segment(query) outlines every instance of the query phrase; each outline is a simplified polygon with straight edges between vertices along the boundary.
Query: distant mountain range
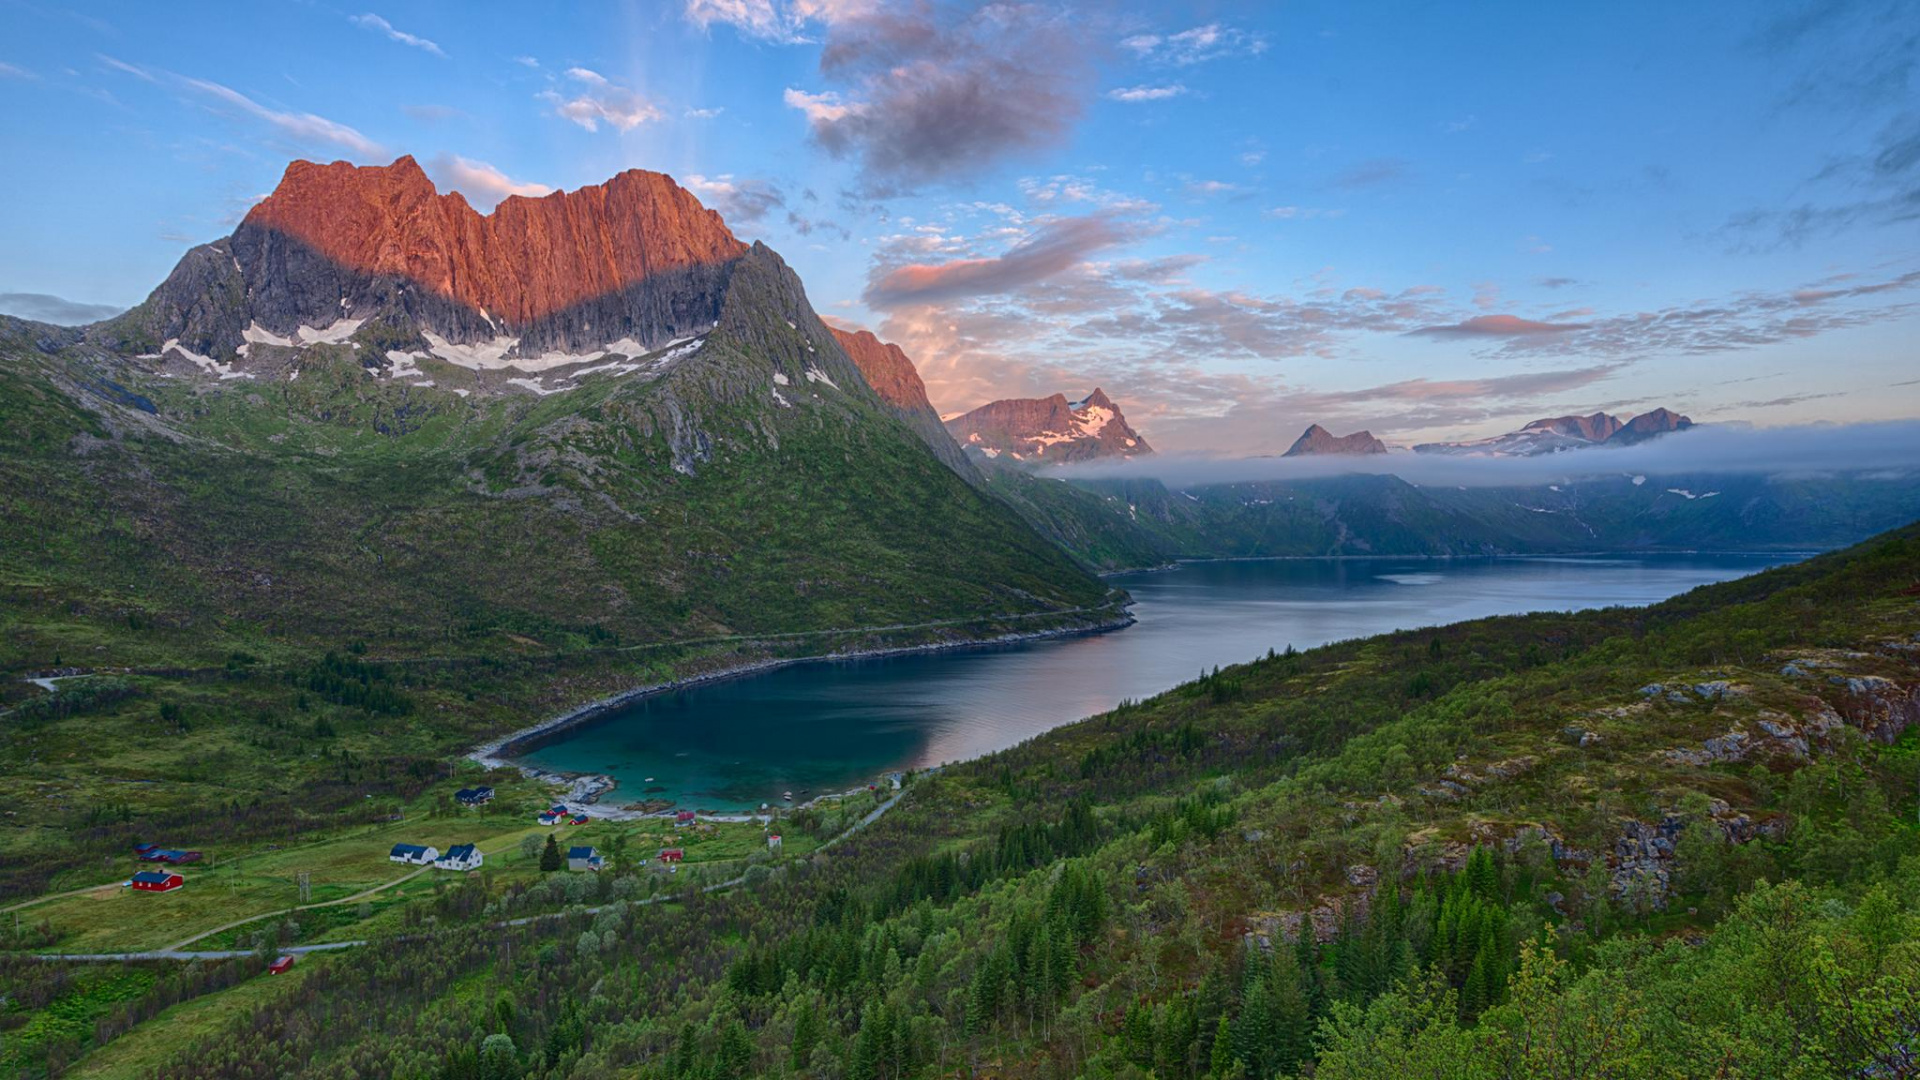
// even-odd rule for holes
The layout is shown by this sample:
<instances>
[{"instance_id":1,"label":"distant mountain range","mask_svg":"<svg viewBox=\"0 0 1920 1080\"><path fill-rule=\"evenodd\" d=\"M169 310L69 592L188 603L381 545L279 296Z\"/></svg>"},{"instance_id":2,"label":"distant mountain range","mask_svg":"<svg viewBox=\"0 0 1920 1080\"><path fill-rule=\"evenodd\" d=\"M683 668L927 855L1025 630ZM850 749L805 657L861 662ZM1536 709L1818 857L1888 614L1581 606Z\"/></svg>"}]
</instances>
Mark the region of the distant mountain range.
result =
<instances>
[{"instance_id":1,"label":"distant mountain range","mask_svg":"<svg viewBox=\"0 0 1920 1080\"><path fill-rule=\"evenodd\" d=\"M1511 457L1533 456L1601 446L1629 445L1696 426L1690 418L1664 408L1658 408L1623 421L1602 411L1586 416L1564 416L1533 421L1518 431L1472 442L1419 444L1412 447L1417 453L1462 456Z\"/></svg>"},{"instance_id":2,"label":"distant mountain range","mask_svg":"<svg viewBox=\"0 0 1920 1080\"><path fill-rule=\"evenodd\" d=\"M1084 399L1070 402L1062 393L1039 399L1003 399L945 419L945 428L967 452L993 459L1005 455L1012 460L1040 464L1063 464L1103 458L1132 458L1154 453L1144 438L1129 425L1119 407L1098 387Z\"/></svg>"}]
</instances>

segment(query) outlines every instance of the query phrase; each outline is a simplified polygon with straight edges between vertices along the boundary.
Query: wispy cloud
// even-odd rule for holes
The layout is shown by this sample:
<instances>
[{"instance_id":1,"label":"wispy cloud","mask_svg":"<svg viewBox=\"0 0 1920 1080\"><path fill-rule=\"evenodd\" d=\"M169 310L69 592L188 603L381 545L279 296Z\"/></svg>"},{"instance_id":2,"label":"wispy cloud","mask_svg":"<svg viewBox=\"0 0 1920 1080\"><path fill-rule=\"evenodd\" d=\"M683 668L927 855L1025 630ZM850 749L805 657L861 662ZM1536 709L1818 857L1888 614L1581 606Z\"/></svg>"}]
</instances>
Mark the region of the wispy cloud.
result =
<instances>
[{"instance_id":1,"label":"wispy cloud","mask_svg":"<svg viewBox=\"0 0 1920 1080\"><path fill-rule=\"evenodd\" d=\"M839 234L843 240L849 238L848 230L836 222L807 213L790 199L786 190L772 180L738 177L724 173L713 177L691 173L682 181L706 205L720 213L731 227L753 226L778 216L797 234L810 237L817 231ZM814 201L811 191L801 193L800 203Z\"/></svg>"},{"instance_id":2,"label":"wispy cloud","mask_svg":"<svg viewBox=\"0 0 1920 1080\"><path fill-rule=\"evenodd\" d=\"M158 78L153 73L142 67L105 54L95 53L96 59L106 67L151 83L158 83Z\"/></svg>"},{"instance_id":3,"label":"wispy cloud","mask_svg":"<svg viewBox=\"0 0 1920 1080\"><path fill-rule=\"evenodd\" d=\"M369 159L386 153L381 145L351 127L315 114L276 110L263 105L241 93L219 83L183 76L185 85L241 112L267 123L284 134L302 142L335 144Z\"/></svg>"},{"instance_id":4,"label":"wispy cloud","mask_svg":"<svg viewBox=\"0 0 1920 1080\"><path fill-rule=\"evenodd\" d=\"M1349 190L1376 187L1404 180L1410 175L1410 166L1406 161L1396 158L1376 158L1357 163L1335 176L1332 182L1335 187Z\"/></svg>"},{"instance_id":5,"label":"wispy cloud","mask_svg":"<svg viewBox=\"0 0 1920 1080\"><path fill-rule=\"evenodd\" d=\"M862 299L876 308L935 303L1011 291L1061 273L1097 251L1123 243L1139 234L1136 227L1108 213L1052 221L996 257L954 259L943 263L911 263L880 271L869 283Z\"/></svg>"},{"instance_id":6,"label":"wispy cloud","mask_svg":"<svg viewBox=\"0 0 1920 1080\"><path fill-rule=\"evenodd\" d=\"M30 70L10 63L0 62L0 77L27 80L32 80L40 78L37 74Z\"/></svg>"},{"instance_id":7,"label":"wispy cloud","mask_svg":"<svg viewBox=\"0 0 1920 1080\"><path fill-rule=\"evenodd\" d=\"M379 15L368 13L348 17L354 25L385 35L390 40L445 58L446 55L439 45L430 40L398 29Z\"/></svg>"},{"instance_id":8,"label":"wispy cloud","mask_svg":"<svg viewBox=\"0 0 1920 1080\"><path fill-rule=\"evenodd\" d=\"M730 26L746 37L777 44L799 44L814 41L814 31L821 25L862 14L874 6L872 0L685 0L683 14L693 25L706 30L717 24Z\"/></svg>"},{"instance_id":9,"label":"wispy cloud","mask_svg":"<svg viewBox=\"0 0 1920 1080\"><path fill-rule=\"evenodd\" d=\"M80 325L98 321L120 313L125 307L72 301L54 295L37 293L0 293L0 314L59 325Z\"/></svg>"},{"instance_id":10,"label":"wispy cloud","mask_svg":"<svg viewBox=\"0 0 1920 1080\"><path fill-rule=\"evenodd\" d=\"M1174 83L1166 85L1143 85L1109 90L1106 96L1112 100L1127 103L1140 103L1165 100L1185 95L1188 91L1184 84Z\"/></svg>"},{"instance_id":11,"label":"wispy cloud","mask_svg":"<svg viewBox=\"0 0 1920 1080\"><path fill-rule=\"evenodd\" d=\"M1266 51L1267 43L1263 35L1215 23L1211 23L1169 35L1139 34L1123 39L1120 45L1145 60L1185 66L1229 56L1256 56Z\"/></svg>"},{"instance_id":12,"label":"wispy cloud","mask_svg":"<svg viewBox=\"0 0 1920 1080\"><path fill-rule=\"evenodd\" d=\"M1495 314L1472 317L1450 324L1420 327L1409 332L1416 335L1437 336L1490 337L1513 337L1546 334L1558 334L1586 328L1587 324L1539 322L1508 314Z\"/></svg>"}]
</instances>

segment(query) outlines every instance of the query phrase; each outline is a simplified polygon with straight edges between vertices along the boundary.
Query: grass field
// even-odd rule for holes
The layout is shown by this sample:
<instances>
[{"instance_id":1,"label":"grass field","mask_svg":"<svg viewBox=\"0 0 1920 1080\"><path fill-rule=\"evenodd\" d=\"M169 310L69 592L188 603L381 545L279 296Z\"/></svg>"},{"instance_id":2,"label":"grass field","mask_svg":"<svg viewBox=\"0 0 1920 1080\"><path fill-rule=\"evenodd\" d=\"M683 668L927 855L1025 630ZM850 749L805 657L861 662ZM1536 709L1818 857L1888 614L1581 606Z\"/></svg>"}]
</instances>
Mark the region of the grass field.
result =
<instances>
[{"instance_id":1,"label":"grass field","mask_svg":"<svg viewBox=\"0 0 1920 1080\"><path fill-rule=\"evenodd\" d=\"M398 911L408 900L432 893L460 873L392 863L387 856L396 843L428 844L443 850L460 843L477 843L488 859L480 872L495 880L538 877L538 859L522 852L522 838L555 836L559 846L593 845L617 867L653 860L661 848L683 849L685 865L717 868L744 861L766 849L764 826L755 823L705 822L682 829L659 817L627 821L594 820L585 825L550 828L531 823L530 814L466 813L453 817L420 816L287 847L268 847L229 858L211 850L209 861L177 868L188 884L168 893L143 893L123 886L124 877L13 911L21 923L44 931L36 951L64 953L143 951L175 947L239 920L259 920L191 942L195 949L254 948L265 931L285 928L264 916L306 907L287 916L298 931L266 936L268 945L372 935L397 921ZM792 857L808 854L818 843L811 835L788 829L781 854ZM112 873L129 875L144 866L129 855L114 859ZM298 878L308 875L309 896L302 901Z\"/></svg>"}]
</instances>

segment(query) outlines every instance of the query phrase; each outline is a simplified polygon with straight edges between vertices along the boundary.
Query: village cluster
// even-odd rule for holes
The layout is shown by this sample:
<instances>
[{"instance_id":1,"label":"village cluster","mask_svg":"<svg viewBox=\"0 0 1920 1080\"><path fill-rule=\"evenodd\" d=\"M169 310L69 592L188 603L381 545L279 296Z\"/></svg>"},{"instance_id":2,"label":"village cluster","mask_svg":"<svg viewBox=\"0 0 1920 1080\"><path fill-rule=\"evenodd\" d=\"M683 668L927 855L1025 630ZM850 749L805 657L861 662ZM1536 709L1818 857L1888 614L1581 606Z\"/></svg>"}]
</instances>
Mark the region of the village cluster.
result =
<instances>
[{"instance_id":1,"label":"village cluster","mask_svg":"<svg viewBox=\"0 0 1920 1080\"><path fill-rule=\"evenodd\" d=\"M394 843L388 857L391 862L461 872L472 871L484 865L485 856L474 843L457 844L442 850L432 844ZM171 866L200 862L204 857L201 851L163 848L155 843L142 843L133 850L140 861ZM140 870L125 883L137 891L168 892L185 886L183 875L169 870ZM576 872L600 872L608 866L606 858L592 845L573 845L566 848L565 869ZM534 820L541 826L584 825L591 820L586 812L557 803L540 812ZM496 797L493 787L462 788L453 796L460 805L471 808L486 805ZM685 856L684 848L670 847L658 851L658 863L669 873L675 873ZM689 809L674 813L675 829L690 827L698 823L698 815ZM766 837L769 850L779 850L782 844L781 835L771 833Z\"/></svg>"}]
</instances>

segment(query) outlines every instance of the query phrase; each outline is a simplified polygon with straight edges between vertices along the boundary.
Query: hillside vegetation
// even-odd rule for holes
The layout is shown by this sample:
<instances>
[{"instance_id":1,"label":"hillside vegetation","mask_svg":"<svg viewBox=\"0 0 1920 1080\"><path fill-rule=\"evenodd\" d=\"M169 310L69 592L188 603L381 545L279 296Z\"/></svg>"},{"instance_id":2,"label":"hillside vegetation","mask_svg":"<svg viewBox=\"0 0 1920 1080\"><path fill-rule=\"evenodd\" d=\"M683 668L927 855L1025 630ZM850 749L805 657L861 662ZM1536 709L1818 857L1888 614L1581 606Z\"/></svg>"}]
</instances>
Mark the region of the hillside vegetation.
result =
<instances>
[{"instance_id":1,"label":"hillside vegetation","mask_svg":"<svg viewBox=\"0 0 1920 1080\"><path fill-rule=\"evenodd\" d=\"M775 861L737 889L644 908L623 901L638 867L599 877L579 900L525 881L470 876L432 901L433 923L381 946L308 961L305 977L245 1017L213 1026L157 1076L661 1077L811 1076L871 1080L942 1075L1229 1077L1913 1077L1920 1038L1920 526L1804 563L1693 592L1652 608L1500 618L1274 654L911 783L894 812L813 859ZM559 919L503 926L520 915L571 910Z\"/></svg>"}]
</instances>

